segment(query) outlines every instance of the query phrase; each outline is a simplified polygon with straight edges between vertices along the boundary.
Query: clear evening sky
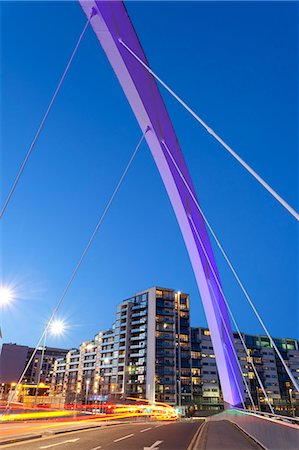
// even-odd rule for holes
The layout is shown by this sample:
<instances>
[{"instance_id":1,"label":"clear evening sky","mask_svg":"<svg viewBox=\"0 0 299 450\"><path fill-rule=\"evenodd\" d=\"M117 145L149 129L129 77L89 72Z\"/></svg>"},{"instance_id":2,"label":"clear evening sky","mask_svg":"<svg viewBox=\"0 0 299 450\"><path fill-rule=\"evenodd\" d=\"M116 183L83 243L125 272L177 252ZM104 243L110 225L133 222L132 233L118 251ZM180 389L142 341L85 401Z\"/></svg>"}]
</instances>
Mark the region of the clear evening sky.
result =
<instances>
[{"instance_id":1,"label":"clear evening sky","mask_svg":"<svg viewBox=\"0 0 299 450\"><path fill-rule=\"evenodd\" d=\"M1 283L14 285L17 297L13 305L2 312L3 341L32 345L36 343L106 203L141 135L141 131L113 72L93 32L90 28L86 35L3 220L1 274ZM189 2L128 2L127 8L152 68L294 207L298 210L298 39L298 5L291 2ZM116 305L136 292L155 285L172 288L191 293L192 326L206 325L201 301L181 234L165 190L148 148L144 143L59 313L70 325L65 338L49 338L49 345L73 347L113 324ZM298 337L298 240L296 221L161 88L194 182L201 205L270 330L273 336ZM86 20L78 2L1 2L2 52L1 56L2 82L1 165L2 205ZM241 330L250 333L262 332L216 246L216 256L224 288Z\"/></svg>"}]
</instances>

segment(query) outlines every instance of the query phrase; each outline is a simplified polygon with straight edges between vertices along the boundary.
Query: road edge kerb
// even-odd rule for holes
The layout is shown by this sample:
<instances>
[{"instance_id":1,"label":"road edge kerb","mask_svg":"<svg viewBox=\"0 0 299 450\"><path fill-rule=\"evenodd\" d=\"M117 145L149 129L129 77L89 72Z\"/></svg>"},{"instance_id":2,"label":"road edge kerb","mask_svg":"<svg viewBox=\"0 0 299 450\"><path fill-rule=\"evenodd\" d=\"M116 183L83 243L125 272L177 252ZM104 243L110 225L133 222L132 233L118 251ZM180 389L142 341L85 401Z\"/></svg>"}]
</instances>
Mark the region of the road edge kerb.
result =
<instances>
[{"instance_id":1,"label":"road edge kerb","mask_svg":"<svg viewBox=\"0 0 299 450\"><path fill-rule=\"evenodd\" d=\"M39 435L34 434L26 436L15 438L11 438L5 441L0 441L0 446L1 446L12 444L16 444L25 441L37 439L45 437L52 437L56 435L63 434L72 433L72 432L76 433L77 432L84 431L96 428L100 428L104 427L115 426L124 425L124 423L110 423L108 424L103 424L88 426L83 428L71 429L64 430L50 431L42 433L37 434ZM126 422L126 424L130 423L137 423L134 421L129 421L131 422Z\"/></svg>"},{"instance_id":2,"label":"road edge kerb","mask_svg":"<svg viewBox=\"0 0 299 450\"><path fill-rule=\"evenodd\" d=\"M207 423L207 421L208 420L204 419L202 424L199 426L192 439L188 447L187 446L187 450L196 450L196 446L200 438Z\"/></svg>"},{"instance_id":3,"label":"road edge kerb","mask_svg":"<svg viewBox=\"0 0 299 450\"><path fill-rule=\"evenodd\" d=\"M42 434L38 434L40 435L30 435L17 438L18 439L12 438L5 441L0 441L0 446L2 446L21 442L26 441L42 438Z\"/></svg>"},{"instance_id":4,"label":"road edge kerb","mask_svg":"<svg viewBox=\"0 0 299 450\"><path fill-rule=\"evenodd\" d=\"M24 441L46 437L51 437L56 435L63 434L88 430L96 428L111 426L124 425L122 424L106 424L104 425L95 425L82 428L73 429L61 430L51 432L47 432L41 433L38 435L33 435L25 436L17 438L12 438L8 440L4 441L0 441L0 446L5 445L22 442Z\"/></svg>"}]
</instances>

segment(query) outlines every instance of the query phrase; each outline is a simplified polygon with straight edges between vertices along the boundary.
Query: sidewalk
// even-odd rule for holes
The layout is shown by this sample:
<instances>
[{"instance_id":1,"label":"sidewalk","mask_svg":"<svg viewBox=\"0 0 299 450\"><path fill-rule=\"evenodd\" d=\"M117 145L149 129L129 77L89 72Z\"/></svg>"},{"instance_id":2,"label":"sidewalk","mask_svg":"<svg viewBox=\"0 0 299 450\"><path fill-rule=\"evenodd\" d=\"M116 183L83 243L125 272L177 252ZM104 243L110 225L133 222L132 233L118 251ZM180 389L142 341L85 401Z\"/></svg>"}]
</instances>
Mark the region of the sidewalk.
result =
<instances>
[{"instance_id":1,"label":"sidewalk","mask_svg":"<svg viewBox=\"0 0 299 450\"><path fill-rule=\"evenodd\" d=\"M224 421L207 421L202 431L197 449L198 450L261 450L262 448L249 437L228 421L222 420Z\"/></svg>"}]
</instances>

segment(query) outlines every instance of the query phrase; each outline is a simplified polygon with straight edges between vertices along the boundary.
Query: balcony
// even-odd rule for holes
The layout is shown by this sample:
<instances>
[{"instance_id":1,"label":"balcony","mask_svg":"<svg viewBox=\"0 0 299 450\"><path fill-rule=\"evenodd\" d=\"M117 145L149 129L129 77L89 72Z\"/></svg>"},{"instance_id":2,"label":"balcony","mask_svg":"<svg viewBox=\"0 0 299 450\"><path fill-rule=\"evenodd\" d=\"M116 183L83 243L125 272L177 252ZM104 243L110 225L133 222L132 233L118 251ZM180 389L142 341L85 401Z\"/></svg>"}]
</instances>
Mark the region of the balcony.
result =
<instances>
[{"instance_id":1,"label":"balcony","mask_svg":"<svg viewBox=\"0 0 299 450\"><path fill-rule=\"evenodd\" d=\"M162 308L157 308L156 313L157 316L173 316L173 310L169 309L170 308L166 309Z\"/></svg>"},{"instance_id":2,"label":"balcony","mask_svg":"<svg viewBox=\"0 0 299 450\"><path fill-rule=\"evenodd\" d=\"M160 308L165 308L174 309L174 303L168 300L157 299L156 302L156 306Z\"/></svg>"},{"instance_id":3,"label":"balcony","mask_svg":"<svg viewBox=\"0 0 299 450\"><path fill-rule=\"evenodd\" d=\"M135 313L134 312L131 316L132 318L145 316L147 315L147 311L143 311L142 309L142 311Z\"/></svg>"},{"instance_id":4,"label":"balcony","mask_svg":"<svg viewBox=\"0 0 299 450\"><path fill-rule=\"evenodd\" d=\"M142 327L133 328L131 329L131 333L144 333L146 330L146 326L140 326Z\"/></svg>"},{"instance_id":5,"label":"balcony","mask_svg":"<svg viewBox=\"0 0 299 450\"><path fill-rule=\"evenodd\" d=\"M161 358L167 358L174 359L174 351L166 351L160 348L160 349L156 347L156 357Z\"/></svg>"},{"instance_id":6,"label":"balcony","mask_svg":"<svg viewBox=\"0 0 299 450\"><path fill-rule=\"evenodd\" d=\"M140 318L142 319L135 320L131 322L132 327L133 326L138 325L142 325L146 323L146 322L145 318Z\"/></svg>"},{"instance_id":7,"label":"balcony","mask_svg":"<svg viewBox=\"0 0 299 450\"><path fill-rule=\"evenodd\" d=\"M162 370L160 371L158 367L156 370L156 375L160 377L161 380L165 378L165 377L169 377L171 379L171 383L174 382L175 374L175 370ZM170 381L169 382L170 384Z\"/></svg>"},{"instance_id":8,"label":"balcony","mask_svg":"<svg viewBox=\"0 0 299 450\"><path fill-rule=\"evenodd\" d=\"M132 307L132 311L141 310L143 310L147 308L147 304L144 303L142 304L143 303L135 305Z\"/></svg>"},{"instance_id":9,"label":"balcony","mask_svg":"<svg viewBox=\"0 0 299 450\"><path fill-rule=\"evenodd\" d=\"M174 343L169 342L165 341L161 341L159 342L160 341L156 342L156 348L157 350L164 349L171 349L173 348L174 350Z\"/></svg>"},{"instance_id":10,"label":"balcony","mask_svg":"<svg viewBox=\"0 0 299 450\"><path fill-rule=\"evenodd\" d=\"M144 357L146 353L145 350L140 351L142 352L137 352L133 353L135 352L130 353L130 358L143 357Z\"/></svg>"}]
</instances>

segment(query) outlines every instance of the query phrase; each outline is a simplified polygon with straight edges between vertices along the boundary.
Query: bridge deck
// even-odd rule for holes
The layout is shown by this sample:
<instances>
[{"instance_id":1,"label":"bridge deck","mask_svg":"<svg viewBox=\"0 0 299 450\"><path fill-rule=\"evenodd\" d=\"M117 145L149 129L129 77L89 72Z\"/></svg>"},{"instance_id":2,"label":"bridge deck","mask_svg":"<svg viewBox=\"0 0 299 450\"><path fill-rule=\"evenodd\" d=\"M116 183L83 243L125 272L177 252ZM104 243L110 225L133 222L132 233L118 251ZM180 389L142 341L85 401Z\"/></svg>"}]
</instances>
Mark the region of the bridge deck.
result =
<instances>
[{"instance_id":1,"label":"bridge deck","mask_svg":"<svg viewBox=\"0 0 299 450\"><path fill-rule=\"evenodd\" d=\"M200 444L198 450L252 450L263 449L259 445L244 433L239 430L236 426L225 420L221 421L210 421L206 423L203 433L200 440Z\"/></svg>"}]
</instances>

